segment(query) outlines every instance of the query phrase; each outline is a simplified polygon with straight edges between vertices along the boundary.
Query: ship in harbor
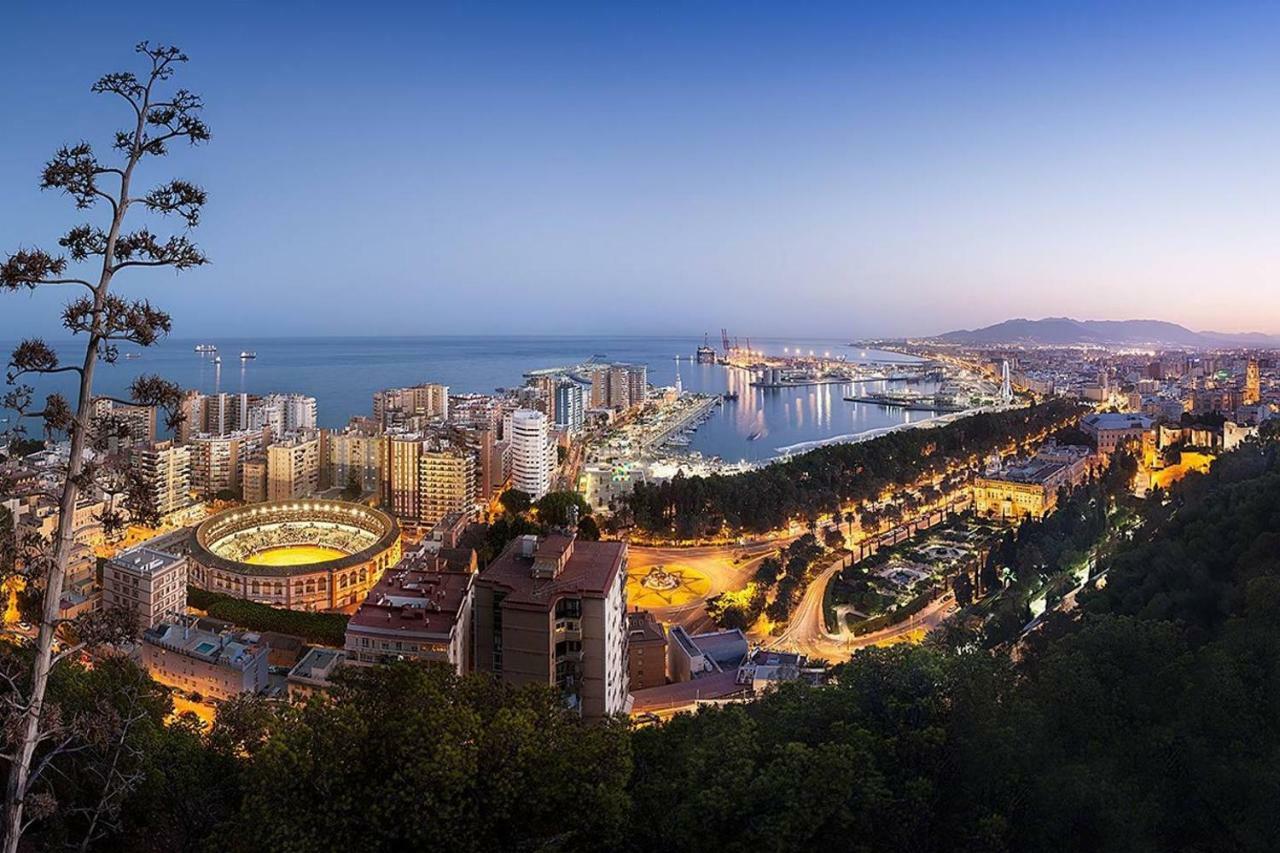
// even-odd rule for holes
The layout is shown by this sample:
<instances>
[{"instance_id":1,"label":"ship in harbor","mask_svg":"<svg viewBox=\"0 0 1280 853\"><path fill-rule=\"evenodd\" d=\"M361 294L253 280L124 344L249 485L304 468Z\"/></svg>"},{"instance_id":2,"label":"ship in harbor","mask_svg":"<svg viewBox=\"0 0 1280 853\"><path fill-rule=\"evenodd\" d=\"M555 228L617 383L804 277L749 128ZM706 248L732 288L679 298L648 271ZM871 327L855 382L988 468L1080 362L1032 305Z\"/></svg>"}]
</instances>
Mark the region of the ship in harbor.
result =
<instances>
[{"instance_id":1,"label":"ship in harbor","mask_svg":"<svg viewBox=\"0 0 1280 853\"><path fill-rule=\"evenodd\" d=\"M250 360L256 358L256 352L248 351L242 351L239 356L241 360Z\"/></svg>"},{"instance_id":2,"label":"ship in harbor","mask_svg":"<svg viewBox=\"0 0 1280 853\"><path fill-rule=\"evenodd\" d=\"M217 347L212 344L196 344L193 350L197 353L217 353Z\"/></svg>"}]
</instances>

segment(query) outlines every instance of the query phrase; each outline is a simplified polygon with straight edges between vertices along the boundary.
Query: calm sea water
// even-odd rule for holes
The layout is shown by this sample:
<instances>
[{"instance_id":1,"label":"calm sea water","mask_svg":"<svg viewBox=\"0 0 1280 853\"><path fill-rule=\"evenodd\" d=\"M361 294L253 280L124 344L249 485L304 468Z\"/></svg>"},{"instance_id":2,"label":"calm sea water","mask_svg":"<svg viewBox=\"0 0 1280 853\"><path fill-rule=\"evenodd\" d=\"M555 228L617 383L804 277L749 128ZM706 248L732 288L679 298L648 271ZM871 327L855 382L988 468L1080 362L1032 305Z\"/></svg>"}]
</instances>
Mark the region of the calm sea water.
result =
<instances>
[{"instance_id":1,"label":"calm sea water","mask_svg":"<svg viewBox=\"0 0 1280 853\"><path fill-rule=\"evenodd\" d=\"M883 388L827 385L787 389L752 389L747 372L715 365L696 365L691 358L701 339L689 337L438 336L434 337L169 339L140 353L142 357L100 366L95 385L97 393L125 397L130 382L141 373L157 373L188 388L236 393L299 392L317 397L320 425L339 428L353 415L368 414L375 390L430 381L448 384L454 392L485 392L522 385L524 371L575 364L596 355L619 361L647 363L653 385L673 385L678 370L684 389L710 393L737 391L739 400L730 401L697 431L690 449L729 460L764 460L807 444L887 428L924 415L843 401L844 395ZM845 356L852 361L911 362L908 356L850 348L842 340L752 339L752 347L780 355L786 347ZM211 356L194 353L195 343L212 343L218 347L224 362L215 366ZM70 394L71 384L60 377L36 384L41 394L56 389ZM74 356L74 343L55 344L65 360ZM256 352L257 359L242 362L237 356L244 350ZM1 344L7 354L14 342Z\"/></svg>"}]
</instances>

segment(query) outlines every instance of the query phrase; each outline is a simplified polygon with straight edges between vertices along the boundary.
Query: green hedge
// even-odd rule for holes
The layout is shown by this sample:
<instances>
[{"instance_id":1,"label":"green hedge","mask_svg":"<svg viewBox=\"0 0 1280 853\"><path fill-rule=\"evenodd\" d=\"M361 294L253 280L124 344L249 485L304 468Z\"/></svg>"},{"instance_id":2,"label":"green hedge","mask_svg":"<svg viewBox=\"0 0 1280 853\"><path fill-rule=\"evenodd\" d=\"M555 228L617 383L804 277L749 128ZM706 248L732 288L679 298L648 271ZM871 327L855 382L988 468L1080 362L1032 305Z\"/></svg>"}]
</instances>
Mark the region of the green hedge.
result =
<instances>
[{"instance_id":1,"label":"green hedge","mask_svg":"<svg viewBox=\"0 0 1280 853\"><path fill-rule=\"evenodd\" d=\"M300 636L309 642L339 647L343 646L348 617L344 614L297 611L277 608L189 586L187 597L189 605L207 612L210 617L231 622L240 627L258 631L270 631Z\"/></svg>"},{"instance_id":2,"label":"green hedge","mask_svg":"<svg viewBox=\"0 0 1280 853\"><path fill-rule=\"evenodd\" d=\"M902 607L890 612L879 615L865 620L852 626L852 631L855 636L861 636L901 622L918 612L934 600L938 593L937 588L930 588L922 593Z\"/></svg>"}]
</instances>

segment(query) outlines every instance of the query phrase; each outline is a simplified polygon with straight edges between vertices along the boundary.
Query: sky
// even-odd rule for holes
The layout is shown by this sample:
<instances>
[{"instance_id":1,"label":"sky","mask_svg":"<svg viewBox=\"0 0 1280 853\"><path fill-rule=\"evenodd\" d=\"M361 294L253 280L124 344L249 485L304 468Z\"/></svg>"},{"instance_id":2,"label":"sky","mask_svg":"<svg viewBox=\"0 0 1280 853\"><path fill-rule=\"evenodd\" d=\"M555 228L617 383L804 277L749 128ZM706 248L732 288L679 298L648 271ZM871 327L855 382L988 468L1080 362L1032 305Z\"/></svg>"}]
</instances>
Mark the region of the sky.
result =
<instances>
[{"instance_id":1,"label":"sky","mask_svg":"<svg viewBox=\"0 0 1280 853\"><path fill-rule=\"evenodd\" d=\"M213 263L182 275L146 269L116 279L120 291L154 300L174 314L174 335L635 334L662 333L870 337L929 334L1017 317L1159 318L1202 329L1280 333L1280 4L962 3L344 3L89 4L8 0L0 42L0 251L55 244L67 226L105 217L37 188L39 169L58 144L85 139L105 150L125 106L88 90L102 72L140 67L131 47L142 38L179 45L191 58L174 82L204 96L212 142L147 164L144 184L181 176L204 184L211 197L195 238ZM56 333L64 292L0 296L0 338Z\"/></svg>"}]
</instances>

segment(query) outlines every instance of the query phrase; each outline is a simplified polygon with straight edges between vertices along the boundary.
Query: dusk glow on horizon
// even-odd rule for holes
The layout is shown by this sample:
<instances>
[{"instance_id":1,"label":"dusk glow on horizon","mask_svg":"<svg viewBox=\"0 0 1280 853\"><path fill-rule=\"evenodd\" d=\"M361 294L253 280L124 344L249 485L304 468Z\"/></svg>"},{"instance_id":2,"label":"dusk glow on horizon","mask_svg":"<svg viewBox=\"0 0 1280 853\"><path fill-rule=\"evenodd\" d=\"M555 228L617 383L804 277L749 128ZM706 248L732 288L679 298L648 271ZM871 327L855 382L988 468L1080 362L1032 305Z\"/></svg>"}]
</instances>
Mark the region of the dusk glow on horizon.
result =
<instances>
[{"instance_id":1,"label":"dusk glow on horizon","mask_svg":"<svg viewBox=\"0 0 1280 853\"><path fill-rule=\"evenodd\" d=\"M1280 109L1280 7L1248 4L1044 7L923 4L909 9L832 3L751 7L716 2L691 6L315 4L290 7L161 5L124 16L109 6L21 3L8 9L0 49L7 84L0 91L6 131L0 148L0 232L8 249L23 241L54 247L72 212L65 196L38 191L39 169L59 145L85 138L104 151L120 105L88 91L102 70L127 67L132 45L145 38L177 44L193 58L184 84L203 95L213 140L197 152L179 151L150 177L187 176L210 191L197 240L213 262L178 279L162 271L130 281L130 293L154 298L174 314L174 336L655 333L856 337L932 334L1020 317L1155 318L1202 330L1280 332ZM0 313L0 338L58 333L56 291L9 301Z\"/></svg>"}]
</instances>

